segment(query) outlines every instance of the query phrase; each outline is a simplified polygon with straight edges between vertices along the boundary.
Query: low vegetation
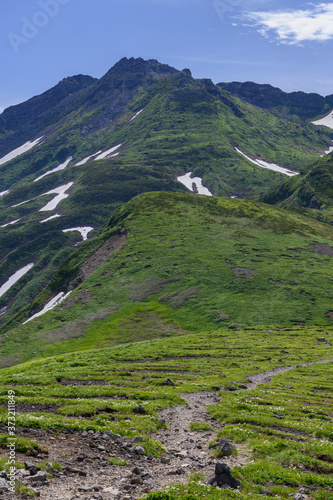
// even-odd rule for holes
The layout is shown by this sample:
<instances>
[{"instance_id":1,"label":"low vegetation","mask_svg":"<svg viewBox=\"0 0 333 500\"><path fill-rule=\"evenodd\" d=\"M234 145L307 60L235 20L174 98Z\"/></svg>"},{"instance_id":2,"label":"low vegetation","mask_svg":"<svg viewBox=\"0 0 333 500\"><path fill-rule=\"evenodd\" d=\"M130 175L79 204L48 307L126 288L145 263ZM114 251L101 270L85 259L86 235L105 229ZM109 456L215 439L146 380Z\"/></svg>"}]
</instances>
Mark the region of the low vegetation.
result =
<instances>
[{"instance_id":1,"label":"low vegetation","mask_svg":"<svg viewBox=\"0 0 333 500\"><path fill-rule=\"evenodd\" d=\"M253 457L246 466L232 471L245 487L236 493L218 491L196 481L186 486L178 486L164 493L165 498L185 498L190 494L197 498L205 491L206 498L247 498L250 494L257 498L266 492L286 498L303 485L315 500L329 499L333 496L332 372L333 368L332 327L292 327L269 330L258 326L241 330L221 330L136 343L79 353L64 354L45 360L31 361L23 365L1 370L0 402L1 406L0 421L5 425L7 416L6 408L8 387L15 391L18 411L17 426L44 429L105 430L133 438L140 435L143 447L151 456L162 456L165 448L151 435L160 428L157 411L170 406L184 404L181 394L220 387L221 404L209 407L210 414L220 422L221 430L216 437L225 437L235 445L245 444ZM247 378L253 374L292 366L290 371L275 376L269 384L246 391ZM192 429L207 429L205 422L192 422ZM141 404L146 412L139 414L134 410ZM122 465L113 457L109 457L114 465ZM162 384L168 378L174 385ZM305 363L324 362L305 367Z\"/></svg>"}]
</instances>

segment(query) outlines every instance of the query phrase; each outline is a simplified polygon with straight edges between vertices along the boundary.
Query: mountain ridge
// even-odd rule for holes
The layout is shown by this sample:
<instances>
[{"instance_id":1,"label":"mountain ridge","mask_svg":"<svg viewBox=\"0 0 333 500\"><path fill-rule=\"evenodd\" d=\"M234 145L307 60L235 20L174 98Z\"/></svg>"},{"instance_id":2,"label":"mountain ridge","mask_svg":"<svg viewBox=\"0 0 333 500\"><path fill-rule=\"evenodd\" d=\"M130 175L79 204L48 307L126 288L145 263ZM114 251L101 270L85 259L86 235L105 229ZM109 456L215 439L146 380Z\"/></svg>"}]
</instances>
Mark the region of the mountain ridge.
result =
<instances>
[{"instance_id":1,"label":"mountain ridge","mask_svg":"<svg viewBox=\"0 0 333 500\"><path fill-rule=\"evenodd\" d=\"M274 111L280 115L286 117L295 115L304 120L315 119L329 113L333 107L333 94L324 97L316 93L308 93L299 91L295 92L285 92L280 89L269 84L260 84L252 82L235 82L219 83L217 85L243 100L249 103L265 109Z\"/></svg>"}]
</instances>

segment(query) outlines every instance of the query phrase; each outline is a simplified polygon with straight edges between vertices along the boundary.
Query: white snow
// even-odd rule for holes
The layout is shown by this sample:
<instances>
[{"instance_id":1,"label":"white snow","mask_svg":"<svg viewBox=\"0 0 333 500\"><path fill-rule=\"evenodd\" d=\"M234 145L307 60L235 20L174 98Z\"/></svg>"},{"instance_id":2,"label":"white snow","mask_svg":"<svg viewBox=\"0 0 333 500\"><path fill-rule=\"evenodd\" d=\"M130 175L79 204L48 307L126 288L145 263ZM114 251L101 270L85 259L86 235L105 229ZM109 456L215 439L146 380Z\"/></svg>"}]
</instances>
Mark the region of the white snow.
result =
<instances>
[{"instance_id":1,"label":"white snow","mask_svg":"<svg viewBox=\"0 0 333 500\"><path fill-rule=\"evenodd\" d=\"M322 157L332 152L333 150L333 146L331 147L326 151L325 150L324 154L320 155Z\"/></svg>"},{"instance_id":2,"label":"white snow","mask_svg":"<svg viewBox=\"0 0 333 500\"><path fill-rule=\"evenodd\" d=\"M19 222L20 219L16 219L18 220L15 220L6 224L0 226L0 228L4 228L10 225L12 225L18 222Z\"/></svg>"},{"instance_id":3,"label":"white snow","mask_svg":"<svg viewBox=\"0 0 333 500\"><path fill-rule=\"evenodd\" d=\"M71 292L68 292L66 295L63 291L56 296L48 302L42 310L31 317L26 321L22 324L25 324L34 319L42 315L51 310L62 302L69 296Z\"/></svg>"},{"instance_id":4,"label":"white snow","mask_svg":"<svg viewBox=\"0 0 333 500\"><path fill-rule=\"evenodd\" d=\"M13 274L0 288L0 297L4 295L13 285L31 269L34 265L35 264L31 263L22 268Z\"/></svg>"},{"instance_id":5,"label":"white snow","mask_svg":"<svg viewBox=\"0 0 333 500\"><path fill-rule=\"evenodd\" d=\"M191 178L192 172L190 172L182 176L178 177L177 176L177 180L187 187L190 191L194 192L193 188L193 184L195 184L197 189L198 194L202 195L213 196L211 192L206 188L202 185L202 179L198 177L195 177Z\"/></svg>"},{"instance_id":6,"label":"white snow","mask_svg":"<svg viewBox=\"0 0 333 500\"><path fill-rule=\"evenodd\" d=\"M328 115L321 119L311 122L315 125L322 126L330 127L329 128L333 129L333 109Z\"/></svg>"},{"instance_id":7,"label":"white snow","mask_svg":"<svg viewBox=\"0 0 333 500\"><path fill-rule=\"evenodd\" d=\"M142 113L143 109L139 110L131 119L130 122L131 122L136 118Z\"/></svg>"},{"instance_id":8,"label":"white snow","mask_svg":"<svg viewBox=\"0 0 333 500\"><path fill-rule=\"evenodd\" d=\"M0 192L0 198L1 198L10 192L8 191L10 190L5 190L7 191Z\"/></svg>"},{"instance_id":9,"label":"white snow","mask_svg":"<svg viewBox=\"0 0 333 500\"><path fill-rule=\"evenodd\" d=\"M108 150L100 154L96 157L94 161L95 161L107 158L110 155L120 147L123 145L121 144L117 144L119 145L115 146Z\"/></svg>"},{"instance_id":10,"label":"white snow","mask_svg":"<svg viewBox=\"0 0 333 500\"><path fill-rule=\"evenodd\" d=\"M258 159L254 160L245 154L240 150L237 148L234 149L252 163L260 167L269 169L278 172L282 173L288 176L291 176L298 175L298 172L293 171L277 165L275 164L266 162Z\"/></svg>"},{"instance_id":11,"label":"white snow","mask_svg":"<svg viewBox=\"0 0 333 500\"><path fill-rule=\"evenodd\" d=\"M51 216L48 218L41 221L40 222L40 223L44 223L49 221L55 218L61 217L62 216L58 214L54 214L56 215Z\"/></svg>"},{"instance_id":12,"label":"white snow","mask_svg":"<svg viewBox=\"0 0 333 500\"><path fill-rule=\"evenodd\" d=\"M76 231L80 232L83 239L83 240L87 240L87 237L89 233L90 232L95 228L89 227L74 227L76 228L72 228L63 230L64 233L72 231Z\"/></svg>"},{"instance_id":13,"label":"white snow","mask_svg":"<svg viewBox=\"0 0 333 500\"><path fill-rule=\"evenodd\" d=\"M40 142L43 137L43 136L33 141L34 142L29 141L23 145L16 149L12 151L0 159L0 165L1 165L17 157L26 152L34 147Z\"/></svg>"},{"instance_id":14,"label":"white snow","mask_svg":"<svg viewBox=\"0 0 333 500\"><path fill-rule=\"evenodd\" d=\"M39 212L45 211L49 211L54 210L61 201L69 196L69 195L65 193L72 187L73 183L74 182L71 182L67 184L54 189L49 191L46 193L44 193L44 195L51 194L56 194L57 196L46 205L38 211L41 211Z\"/></svg>"},{"instance_id":15,"label":"white snow","mask_svg":"<svg viewBox=\"0 0 333 500\"><path fill-rule=\"evenodd\" d=\"M71 156L63 163L57 167L45 173L33 181L36 182L45 177L51 174L65 169L68 165L72 159L72 156Z\"/></svg>"},{"instance_id":16,"label":"white snow","mask_svg":"<svg viewBox=\"0 0 333 500\"><path fill-rule=\"evenodd\" d=\"M101 150L99 151L98 152L91 155L85 158L76 164L75 166L79 166L83 165L89 161L89 160L95 156L99 155L102 151Z\"/></svg>"},{"instance_id":17,"label":"white snow","mask_svg":"<svg viewBox=\"0 0 333 500\"><path fill-rule=\"evenodd\" d=\"M27 200L19 203L12 206L10 207L13 208L14 208L22 205L31 201L35 199L36 198L32 198L32 199Z\"/></svg>"}]
</instances>

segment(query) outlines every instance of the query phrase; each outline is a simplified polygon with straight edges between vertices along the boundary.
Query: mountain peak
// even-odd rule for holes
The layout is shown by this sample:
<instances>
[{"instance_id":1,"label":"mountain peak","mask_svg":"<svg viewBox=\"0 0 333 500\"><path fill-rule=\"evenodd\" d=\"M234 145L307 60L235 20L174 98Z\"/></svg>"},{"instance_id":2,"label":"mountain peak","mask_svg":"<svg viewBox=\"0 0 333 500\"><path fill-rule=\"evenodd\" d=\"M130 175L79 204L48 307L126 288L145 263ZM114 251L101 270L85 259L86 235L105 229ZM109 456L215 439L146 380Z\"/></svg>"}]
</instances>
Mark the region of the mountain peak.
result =
<instances>
[{"instance_id":1,"label":"mountain peak","mask_svg":"<svg viewBox=\"0 0 333 500\"><path fill-rule=\"evenodd\" d=\"M169 76L175 74L179 72L178 70L166 64L163 64L154 59L145 60L141 57L137 58L132 57L130 58L124 57L117 62L106 74L105 76L120 74L118 75L124 75L124 73L128 73L140 75L147 74L152 74L156 76Z\"/></svg>"}]
</instances>

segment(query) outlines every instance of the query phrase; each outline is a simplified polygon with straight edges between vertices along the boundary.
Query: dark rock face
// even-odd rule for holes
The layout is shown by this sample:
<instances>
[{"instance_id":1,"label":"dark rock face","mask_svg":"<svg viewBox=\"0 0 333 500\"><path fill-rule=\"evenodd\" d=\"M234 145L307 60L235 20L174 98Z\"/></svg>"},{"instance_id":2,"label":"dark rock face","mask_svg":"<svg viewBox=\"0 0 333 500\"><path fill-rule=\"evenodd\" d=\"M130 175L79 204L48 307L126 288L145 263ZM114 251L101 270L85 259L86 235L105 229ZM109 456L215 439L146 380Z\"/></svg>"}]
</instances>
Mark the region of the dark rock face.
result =
<instances>
[{"instance_id":1,"label":"dark rock face","mask_svg":"<svg viewBox=\"0 0 333 500\"><path fill-rule=\"evenodd\" d=\"M218 86L245 101L264 109L274 110L280 115L285 116L296 115L304 119L311 119L325 113L329 113L333 104L333 96L322 97L318 94L312 93L308 94L303 92L295 92L287 93L279 89L267 84L262 85L252 82L233 82L229 83L219 83Z\"/></svg>"},{"instance_id":2,"label":"dark rock face","mask_svg":"<svg viewBox=\"0 0 333 500\"><path fill-rule=\"evenodd\" d=\"M22 145L26 140L30 140L38 134L42 129L47 127L59 119L69 104L78 93L95 83L97 79L84 75L78 75L64 79L51 89L20 104L7 108L0 116L0 156L5 155L11 150ZM8 137L8 131L15 132ZM6 134L6 138L1 137Z\"/></svg>"},{"instance_id":3,"label":"dark rock face","mask_svg":"<svg viewBox=\"0 0 333 500\"><path fill-rule=\"evenodd\" d=\"M207 483L212 486L216 486L222 488L227 488L236 489L241 487L241 483L232 476L230 468L225 464L221 463L217 463L215 467L215 473L208 478Z\"/></svg>"}]
</instances>

